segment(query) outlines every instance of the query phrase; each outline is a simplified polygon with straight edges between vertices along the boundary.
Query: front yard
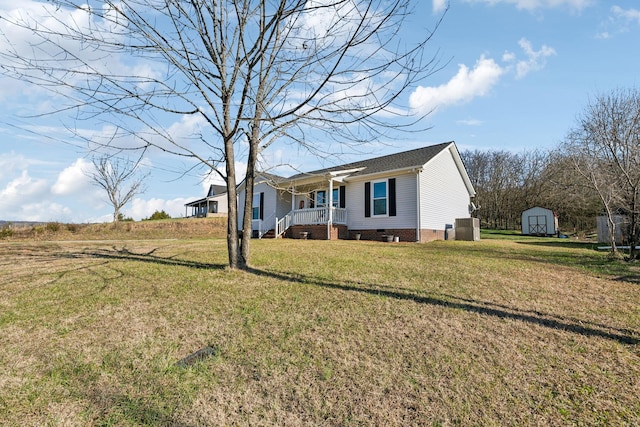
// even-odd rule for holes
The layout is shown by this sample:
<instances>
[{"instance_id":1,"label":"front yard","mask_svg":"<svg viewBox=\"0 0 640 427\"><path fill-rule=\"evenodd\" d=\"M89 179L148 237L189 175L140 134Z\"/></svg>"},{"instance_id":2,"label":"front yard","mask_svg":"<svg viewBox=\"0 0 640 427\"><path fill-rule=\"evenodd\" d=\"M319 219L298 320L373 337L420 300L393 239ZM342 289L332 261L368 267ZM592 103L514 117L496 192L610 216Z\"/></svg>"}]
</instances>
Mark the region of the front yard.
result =
<instances>
[{"instance_id":1,"label":"front yard","mask_svg":"<svg viewBox=\"0 0 640 427\"><path fill-rule=\"evenodd\" d=\"M635 266L619 265L587 246L560 244L558 239L517 239L417 244L340 241L254 240L251 273L225 270L225 240L152 240L97 242L0 242L0 417L5 425L450 425L638 425L640 421L640 274ZM185 367L175 363L202 348L215 350Z\"/></svg>"}]
</instances>

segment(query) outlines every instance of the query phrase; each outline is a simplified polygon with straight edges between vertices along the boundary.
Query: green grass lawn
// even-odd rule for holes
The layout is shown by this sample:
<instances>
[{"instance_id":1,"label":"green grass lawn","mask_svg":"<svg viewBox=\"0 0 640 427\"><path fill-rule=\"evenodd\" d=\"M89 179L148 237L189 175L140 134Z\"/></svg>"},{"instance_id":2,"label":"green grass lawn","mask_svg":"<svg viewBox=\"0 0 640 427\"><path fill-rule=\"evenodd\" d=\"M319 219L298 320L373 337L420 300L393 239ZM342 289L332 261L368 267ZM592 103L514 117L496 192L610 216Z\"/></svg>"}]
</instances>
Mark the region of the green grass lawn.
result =
<instances>
[{"instance_id":1,"label":"green grass lawn","mask_svg":"<svg viewBox=\"0 0 640 427\"><path fill-rule=\"evenodd\" d=\"M478 242L434 242L427 244L390 244L360 241L253 240L251 273L226 270L225 240L152 240L101 242L0 242L0 419L3 425L118 425L435 425L639 425L640 413L640 268L611 259L587 245L558 239L496 237ZM176 365L179 360L209 345L215 352L187 366Z\"/></svg>"}]
</instances>

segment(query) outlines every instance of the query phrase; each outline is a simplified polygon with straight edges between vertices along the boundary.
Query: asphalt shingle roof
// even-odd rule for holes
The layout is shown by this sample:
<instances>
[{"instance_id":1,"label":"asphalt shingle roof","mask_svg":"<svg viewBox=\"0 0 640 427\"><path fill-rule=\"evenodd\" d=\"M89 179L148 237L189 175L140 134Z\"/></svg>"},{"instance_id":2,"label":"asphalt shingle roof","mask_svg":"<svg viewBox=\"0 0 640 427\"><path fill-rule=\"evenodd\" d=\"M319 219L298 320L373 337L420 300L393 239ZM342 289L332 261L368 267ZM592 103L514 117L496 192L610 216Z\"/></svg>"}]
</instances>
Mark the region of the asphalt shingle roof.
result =
<instances>
[{"instance_id":1,"label":"asphalt shingle roof","mask_svg":"<svg viewBox=\"0 0 640 427\"><path fill-rule=\"evenodd\" d=\"M365 168L361 171L353 173L350 176L366 175L393 170L410 168L415 167L421 167L452 143L452 141L407 151L383 156L342 165L294 175L287 179L293 180L314 175L321 175L332 172L360 168Z\"/></svg>"}]
</instances>

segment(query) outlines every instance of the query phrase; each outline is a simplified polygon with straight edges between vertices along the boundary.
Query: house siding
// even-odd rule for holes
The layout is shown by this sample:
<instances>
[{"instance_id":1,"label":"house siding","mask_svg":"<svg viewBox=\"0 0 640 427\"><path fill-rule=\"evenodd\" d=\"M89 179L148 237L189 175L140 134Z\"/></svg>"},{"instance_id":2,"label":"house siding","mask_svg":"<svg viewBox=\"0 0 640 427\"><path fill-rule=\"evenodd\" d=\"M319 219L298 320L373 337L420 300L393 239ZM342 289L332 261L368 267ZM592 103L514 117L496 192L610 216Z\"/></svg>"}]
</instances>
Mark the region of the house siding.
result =
<instances>
[{"instance_id":1,"label":"house siding","mask_svg":"<svg viewBox=\"0 0 640 427\"><path fill-rule=\"evenodd\" d=\"M469 192L462 177L450 150L444 150L431 160L424 168L419 177L420 184L420 230L426 230L438 238L443 238L439 232L443 232L449 223L452 227L456 218L469 218L470 214L468 209L469 203ZM421 240L431 240L421 232Z\"/></svg>"},{"instance_id":2,"label":"house siding","mask_svg":"<svg viewBox=\"0 0 640 427\"><path fill-rule=\"evenodd\" d=\"M226 193L221 195L220 195L213 198L212 200L217 201L218 205L218 214L220 214L224 213L224 214L228 213L228 198Z\"/></svg>"},{"instance_id":3,"label":"house siding","mask_svg":"<svg viewBox=\"0 0 640 427\"><path fill-rule=\"evenodd\" d=\"M346 201L348 213L348 226L349 230L375 230L410 229L415 230L417 225L416 198L417 193L415 173L407 173L400 175L392 175L381 178L371 179L364 179L360 181L353 181L349 182L346 188ZM377 216L365 217L365 182L371 182L391 178L396 178L396 216Z\"/></svg>"},{"instance_id":4,"label":"house siding","mask_svg":"<svg viewBox=\"0 0 640 427\"><path fill-rule=\"evenodd\" d=\"M285 214L289 211L286 209L287 203L283 199L283 195L277 190L266 183L259 183L254 186L254 194L264 193L264 198L263 215L264 225L269 228L274 228L276 216ZM242 227L244 203L246 193L244 189L240 193L238 199L238 228ZM288 205L290 211L290 198Z\"/></svg>"}]
</instances>

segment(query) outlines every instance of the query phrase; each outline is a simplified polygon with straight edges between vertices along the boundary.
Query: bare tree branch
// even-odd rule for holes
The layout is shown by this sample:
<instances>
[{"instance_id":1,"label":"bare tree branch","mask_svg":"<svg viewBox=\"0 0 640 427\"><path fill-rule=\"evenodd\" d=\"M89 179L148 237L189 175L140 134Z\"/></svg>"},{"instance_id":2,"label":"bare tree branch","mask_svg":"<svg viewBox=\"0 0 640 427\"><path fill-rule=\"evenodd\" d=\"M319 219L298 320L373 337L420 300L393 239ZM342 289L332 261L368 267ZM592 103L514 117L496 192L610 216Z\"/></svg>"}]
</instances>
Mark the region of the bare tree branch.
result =
<instances>
[{"instance_id":1,"label":"bare tree branch","mask_svg":"<svg viewBox=\"0 0 640 427\"><path fill-rule=\"evenodd\" d=\"M1 53L3 72L52 92L59 105L55 113L73 113L72 121L85 120L96 126L92 134L78 132L78 136L92 150L155 150L192 160L213 171L224 161L229 206L228 239L230 267L245 267L249 257L249 239L238 240L235 163L246 159L244 218L250 217L254 174L262 153L276 141L298 145L312 153L326 155L335 149L333 144L352 147L415 128L422 117L407 109L403 96L438 69L438 56L425 56L426 47L444 14L413 43L403 39L413 2L408 0L107 0L51 0L43 4L42 13L0 19L31 36L29 45L12 44L7 34L3 36L12 48ZM167 124L170 118L190 121L192 128L188 136ZM250 234L250 222L243 225L245 236Z\"/></svg>"},{"instance_id":2,"label":"bare tree branch","mask_svg":"<svg viewBox=\"0 0 640 427\"><path fill-rule=\"evenodd\" d=\"M86 173L94 185L104 190L114 210L113 215L113 222L116 223L120 220L121 209L138 194L144 193L145 189L144 184L144 180L148 177L149 173L143 174L139 174L139 168L140 160L132 162L128 159L120 159L105 155L91 160L95 169Z\"/></svg>"}]
</instances>

